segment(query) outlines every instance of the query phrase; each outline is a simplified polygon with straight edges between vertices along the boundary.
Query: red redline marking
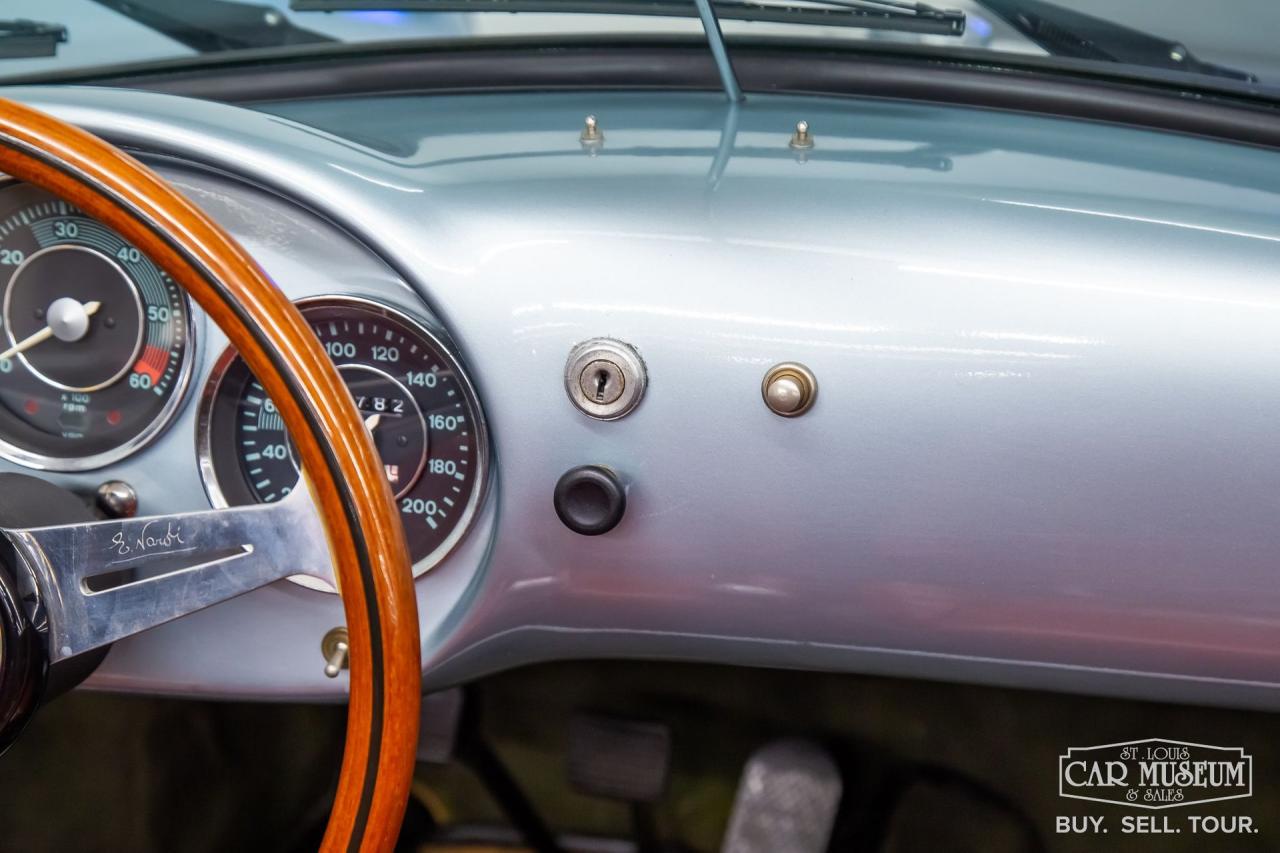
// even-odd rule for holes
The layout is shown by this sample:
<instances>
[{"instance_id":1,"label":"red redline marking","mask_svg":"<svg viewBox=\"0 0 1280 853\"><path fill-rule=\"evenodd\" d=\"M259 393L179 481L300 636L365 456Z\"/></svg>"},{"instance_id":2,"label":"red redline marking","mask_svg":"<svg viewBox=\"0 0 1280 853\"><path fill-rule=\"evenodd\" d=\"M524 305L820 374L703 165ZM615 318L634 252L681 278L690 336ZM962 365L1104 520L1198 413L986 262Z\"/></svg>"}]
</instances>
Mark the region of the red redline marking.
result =
<instances>
[{"instance_id":1,"label":"red redline marking","mask_svg":"<svg viewBox=\"0 0 1280 853\"><path fill-rule=\"evenodd\" d=\"M140 374L144 374L150 377L152 385L157 384L164 371L168 358L168 353L164 350L153 345L147 345L144 350L142 356L134 366L133 371Z\"/></svg>"},{"instance_id":2,"label":"red redline marking","mask_svg":"<svg viewBox=\"0 0 1280 853\"><path fill-rule=\"evenodd\" d=\"M144 348L141 360L145 361L156 370L162 372L168 360L169 354L166 350L153 345L149 345Z\"/></svg>"},{"instance_id":3,"label":"red redline marking","mask_svg":"<svg viewBox=\"0 0 1280 853\"><path fill-rule=\"evenodd\" d=\"M139 360L134 366L133 371L138 374L146 375L150 378L152 385L156 384L161 375L162 371L149 364L144 360Z\"/></svg>"}]
</instances>

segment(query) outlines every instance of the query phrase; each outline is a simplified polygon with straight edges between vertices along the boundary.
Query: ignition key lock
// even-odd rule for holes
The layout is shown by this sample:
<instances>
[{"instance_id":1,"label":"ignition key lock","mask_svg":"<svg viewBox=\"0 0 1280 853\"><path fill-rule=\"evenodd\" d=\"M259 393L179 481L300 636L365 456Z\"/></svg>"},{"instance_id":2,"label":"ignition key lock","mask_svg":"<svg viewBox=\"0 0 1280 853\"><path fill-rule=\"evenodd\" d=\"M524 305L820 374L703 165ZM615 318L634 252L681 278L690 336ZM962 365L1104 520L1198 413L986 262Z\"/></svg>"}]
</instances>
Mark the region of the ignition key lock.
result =
<instances>
[{"instance_id":1,"label":"ignition key lock","mask_svg":"<svg viewBox=\"0 0 1280 853\"><path fill-rule=\"evenodd\" d=\"M611 338L595 338L583 342L574 347L569 356L564 376L566 391L572 403L587 416L602 420L616 420L628 414L639 404L647 386L647 375L644 364L636 350L630 345Z\"/></svg>"}]
</instances>

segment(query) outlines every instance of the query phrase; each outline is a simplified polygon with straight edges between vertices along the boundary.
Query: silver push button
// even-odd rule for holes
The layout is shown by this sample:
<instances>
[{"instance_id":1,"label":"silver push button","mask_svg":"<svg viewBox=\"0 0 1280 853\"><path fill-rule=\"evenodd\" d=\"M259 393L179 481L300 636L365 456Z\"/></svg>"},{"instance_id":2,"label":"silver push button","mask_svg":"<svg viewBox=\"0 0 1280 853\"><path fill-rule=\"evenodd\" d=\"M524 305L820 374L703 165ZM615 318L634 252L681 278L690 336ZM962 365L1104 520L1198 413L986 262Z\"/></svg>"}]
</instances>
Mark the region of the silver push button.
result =
<instances>
[{"instance_id":1,"label":"silver push button","mask_svg":"<svg viewBox=\"0 0 1280 853\"><path fill-rule=\"evenodd\" d=\"M817 392L817 382L812 372L804 365L789 362L776 365L767 372L762 383L762 396L767 407L774 413L784 417L795 417L806 413L814 402Z\"/></svg>"}]
</instances>

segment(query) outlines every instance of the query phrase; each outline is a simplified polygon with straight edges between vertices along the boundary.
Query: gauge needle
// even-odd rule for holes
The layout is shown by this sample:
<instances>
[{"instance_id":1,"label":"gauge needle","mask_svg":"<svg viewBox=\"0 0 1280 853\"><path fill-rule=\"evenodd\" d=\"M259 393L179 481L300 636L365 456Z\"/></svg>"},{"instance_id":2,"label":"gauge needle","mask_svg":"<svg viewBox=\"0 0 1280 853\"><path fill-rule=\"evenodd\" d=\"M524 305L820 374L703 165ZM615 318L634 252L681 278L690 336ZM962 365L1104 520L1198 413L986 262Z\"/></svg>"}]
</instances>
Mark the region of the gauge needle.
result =
<instances>
[{"instance_id":1,"label":"gauge needle","mask_svg":"<svg viewBox=\"0 0 1280 853\"><path fill-rule=\"evenodd\" d=\"M81 338L87 330L87 318L93 316L102 305L98 300L82 304L68 298L55 300L47 313L51 323L0 354L0 361L21 353L55 336L55 325L72 327L71 337L65 334L58 335L60 339L73 341ZM75 328L81 325L76 322L78 318L66 316L81 312L84 318L83 329Z\"/></svg>"},{"instance_id":2,"label":"gauge needle","mask_svg":"<svg viewBox=\"0 0 1280 853\"><path fill-rule=\"evenodd\" d=\"M363 421L368 431L372 434L380 422L382 414L378 413L369 416Z\"/></svg>"}]
</instances>

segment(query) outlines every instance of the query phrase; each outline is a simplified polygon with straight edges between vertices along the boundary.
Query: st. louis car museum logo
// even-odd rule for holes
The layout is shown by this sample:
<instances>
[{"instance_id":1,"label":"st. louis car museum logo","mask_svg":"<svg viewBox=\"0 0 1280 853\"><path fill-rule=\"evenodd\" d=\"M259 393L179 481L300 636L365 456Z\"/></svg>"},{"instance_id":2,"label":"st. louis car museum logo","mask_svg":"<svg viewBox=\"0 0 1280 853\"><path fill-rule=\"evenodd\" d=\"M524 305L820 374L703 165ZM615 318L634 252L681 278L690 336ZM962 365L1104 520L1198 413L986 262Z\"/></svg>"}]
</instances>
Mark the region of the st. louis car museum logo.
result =
<instances>
[{"instance_id":1,"label":"st. louis car museum logo","mask_svg":"<svg viewBox=\"0 0 1280 853\"><path fill-rule=\"evenodd\" d=\"M1252 756L1237 747L1223 747L1160 739L1146 739L1127 742L1069 749L1059 757L1059 792L1062 797L1123 805L1145 809L1166 809L1252 796Z\"/></svg>"}]
</instances>

